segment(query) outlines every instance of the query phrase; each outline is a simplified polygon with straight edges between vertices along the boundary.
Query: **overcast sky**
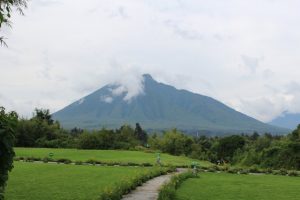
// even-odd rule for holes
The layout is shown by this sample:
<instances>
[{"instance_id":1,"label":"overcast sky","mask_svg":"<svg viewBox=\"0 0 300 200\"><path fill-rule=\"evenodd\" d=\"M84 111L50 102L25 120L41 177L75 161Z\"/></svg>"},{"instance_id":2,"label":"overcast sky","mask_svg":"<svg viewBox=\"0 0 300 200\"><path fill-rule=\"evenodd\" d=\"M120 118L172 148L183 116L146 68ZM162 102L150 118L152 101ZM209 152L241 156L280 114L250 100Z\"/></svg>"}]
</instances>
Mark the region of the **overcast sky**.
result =
<instances>
[{"instance_id":1,"label":"overcast sky","mask_svg":"<svg viewBox=\"0 0 300 200\"><path fill-rule=\"evenodd\" d=\"M266 122L286 111L294 113L300 111L300 0L294 0L187 0L31 0L24 16L13 15L13 28L5 28L1 30L0 35L5 35L8 48L0 47L0 104L11 110L15 110L23 116L30 117L35 107L48 108L54 112L109 83L118 81L125 85L133 95L137 91L141 73L149 73L156 79L181 89L185 89L215 98L239 111Z\"/></svg>"}]
</instances>

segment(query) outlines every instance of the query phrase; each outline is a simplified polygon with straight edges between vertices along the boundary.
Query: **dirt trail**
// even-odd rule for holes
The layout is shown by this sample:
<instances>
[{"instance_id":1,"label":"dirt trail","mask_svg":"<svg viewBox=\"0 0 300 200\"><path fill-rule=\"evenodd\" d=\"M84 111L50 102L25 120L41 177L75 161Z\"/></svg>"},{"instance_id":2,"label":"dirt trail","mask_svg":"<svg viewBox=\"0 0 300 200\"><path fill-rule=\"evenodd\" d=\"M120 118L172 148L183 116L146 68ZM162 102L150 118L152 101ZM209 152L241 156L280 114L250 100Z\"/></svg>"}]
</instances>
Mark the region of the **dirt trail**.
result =
<instances>
[{"instance_id":1,"label":"dirt trail","mask_svg":"<svg viewBox=\"0 0 300 200\"><path fill-rule=\"evenodd\" d=\"M171 174L163 175L152 179L148 181L141 186L137 187L135 190L128 194L123 197L122 200L156 200L158 197L159 190L162 185L170 180L174 173ZM181 173L187 170L185 169L177 169L177 172L175 173Z\"/></svg>"}]
</instances>

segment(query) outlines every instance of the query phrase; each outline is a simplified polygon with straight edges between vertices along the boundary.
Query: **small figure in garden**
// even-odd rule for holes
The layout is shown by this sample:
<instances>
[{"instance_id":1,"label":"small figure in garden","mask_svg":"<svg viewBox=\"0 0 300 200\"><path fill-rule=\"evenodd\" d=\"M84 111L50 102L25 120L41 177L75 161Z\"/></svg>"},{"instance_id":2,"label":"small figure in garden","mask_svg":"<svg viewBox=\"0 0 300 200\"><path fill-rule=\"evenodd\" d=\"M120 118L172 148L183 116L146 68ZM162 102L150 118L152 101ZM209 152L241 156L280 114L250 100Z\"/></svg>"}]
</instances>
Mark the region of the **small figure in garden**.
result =
<instances>
[{"instance_id":1,"label":"small figure in garden","mask_svg":"<svg viewBox=\"0 0 300 200\"><path fill-rule=\"evenodd\" d=\"M193 174L196 175L197 175L198 170L197 169L197 163L196 162L192 162Z\"/></svg>"},{"instance_id":2,"label":"small figure in garden","mask_svg":"<svg viewBox=\"0 0 300 200\"><path fill-rule=\"evenodd\" d=\"M161 166L161 162L160 153L159 154L158 152L157 157L156 163Z\"/></svg>"}]
</instances>

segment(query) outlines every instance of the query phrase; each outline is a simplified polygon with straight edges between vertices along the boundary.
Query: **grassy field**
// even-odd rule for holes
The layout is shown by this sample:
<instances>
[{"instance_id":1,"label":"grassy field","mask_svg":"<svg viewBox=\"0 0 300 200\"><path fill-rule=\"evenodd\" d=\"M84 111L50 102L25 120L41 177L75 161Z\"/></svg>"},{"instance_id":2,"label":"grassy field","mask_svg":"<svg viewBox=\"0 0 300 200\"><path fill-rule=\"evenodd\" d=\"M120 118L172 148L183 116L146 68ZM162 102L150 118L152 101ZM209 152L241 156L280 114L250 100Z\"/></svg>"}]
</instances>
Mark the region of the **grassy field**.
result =
<instances>
[{"instance_id":1,"label":"grassy field","mask_svg":"<svg viewBox=\"0 0 300 200\"><path fill-rule=\"evenodd\" d=\"M201 173L199 179L189 179L182 184L176 193L176 200L248 200L299 200L300 194L300 177L291 177L268 175L242 175L222 173Z\"/></svg>"},{"instance_id":2,"label":"grassy field","mask_svg":"<svg viewBox=\"0 0 300 200\"><path fill-rule=\"evenodd\" d=\"M101 150L88 150L66 149L58 149L36 148L15 148L16 156L19 157L28 157L32 156L36 157L43 158L48 156L50 152L54 154L53 158L57 159L62 158L67 158L73 161L84 161L92 159L104 162L121 162L126 163L130 162L135 163L148 163L155 164L157 156L157 153L147 153L139 151L135 151ZM193 160L186 157L179 156L174 156L166 154L161 154L161 160L162 164L183 165L190 165ZM210 163L205 161L197 161L200 165L209 167Z\"/></svg>"},{"instance_id":3,"label":"grassy field","mask_svg":"<svg viewBox=\"0 0 300 200\"><path fill-rule=\"evenodd\" d=\"M110 186L122 180L142 172L149 171L153 168L129 167L109 167L81 166L58 164L31 163L21 162L14 162L15 167L10 175L5 195L7 200L44 200L48 199L55 200L88 200L97 199L104 187Z\"/></svg>"}]
</instances>

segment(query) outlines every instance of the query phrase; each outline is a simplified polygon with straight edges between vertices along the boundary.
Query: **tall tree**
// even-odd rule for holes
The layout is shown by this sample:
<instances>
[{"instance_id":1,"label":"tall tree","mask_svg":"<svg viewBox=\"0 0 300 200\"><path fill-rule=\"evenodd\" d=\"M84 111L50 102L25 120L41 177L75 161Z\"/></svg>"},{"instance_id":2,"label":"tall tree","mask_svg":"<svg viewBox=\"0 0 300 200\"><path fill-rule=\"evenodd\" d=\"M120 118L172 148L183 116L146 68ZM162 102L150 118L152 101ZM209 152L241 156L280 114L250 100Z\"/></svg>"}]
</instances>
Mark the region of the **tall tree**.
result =
<instances>
[{"instance_id":1,"label":"tall tree","mask_svg":"<svg viewBox=\"0 0 300 200\"><path fill-rule=\"evenodd\" d=\"M139 123L136 123L136 126L134 134L137 139L143 143L141 144L146 144L147 142L148 136L146 132L142 129Z\"/></svg>"},{"instance_id":2,"label":"tall tree","mask_svg":"<svg viewBox=\"0 0 300 200\"><path fill-rule=\"evenodd\" d=\"M36 120L44 121L48 123L48 125L52 125L54 122L53 118L52 120L52 115L50 113L49 109L37 109L36 107L33 119L38 119Z\"/></svg>"},{"instance_id":3,"label":"tall tree","mask_svg":"<svg viewBox=\"0 0 300 200\"><path fill-rule=\"evenodd\" d=\"M8 172L12 170L13 166L13 158L15 154L13 149L14 139L14 133L16 125L18 121L18 117L16 113L14 112L6 113L4 108L0 106L0 200L4 200L4 191L8 177Z\"/></svg>"},{"instance_id":4,"label":"tall tree","mask_svg":"<svg viewBox=\"0 0 300 200\"><path fill-rule=\"evenodd\" d=\"M16 9L22 16L23 14L23 8L26 8L27 6L27 1L29 0L0 0L0 31L4 23L5 24L11 27L11 23L10 20L13 9ZM4 41L4 37L2 36L0 36L0 45L4 45L7 46L5 42Z\"/></svg>"}]
</instances>

